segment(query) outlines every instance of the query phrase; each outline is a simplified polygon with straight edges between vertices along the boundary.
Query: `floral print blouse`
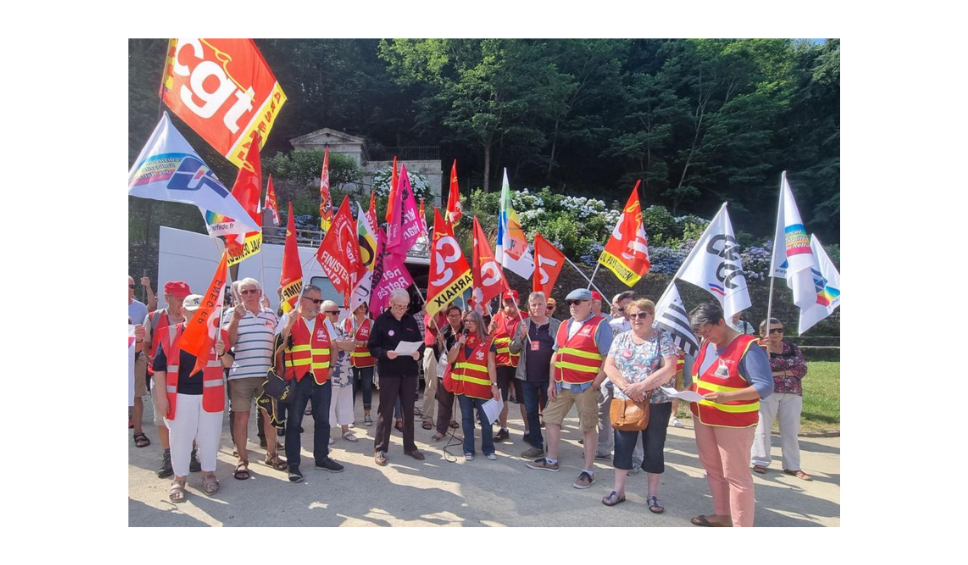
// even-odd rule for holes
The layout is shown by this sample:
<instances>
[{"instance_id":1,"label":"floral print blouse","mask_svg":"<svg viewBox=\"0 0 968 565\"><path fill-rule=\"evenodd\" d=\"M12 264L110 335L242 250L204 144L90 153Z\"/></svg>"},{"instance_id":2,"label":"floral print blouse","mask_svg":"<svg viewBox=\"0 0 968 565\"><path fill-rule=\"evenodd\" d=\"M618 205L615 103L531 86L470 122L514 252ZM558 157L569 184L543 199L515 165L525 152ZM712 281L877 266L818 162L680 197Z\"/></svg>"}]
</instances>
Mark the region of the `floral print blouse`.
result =
<instances>
[{"instance_id":1,"label":"floral print blouse","mask_svg":"<svg viewBox=\"0 0 968 565\"><path fill-rule=\"evenodd\" d=\"M632 337L632 331L628 330L615 337L610 349L609 354L613 356L616 366L629 384L642 381L659 369L661 356L677 356L677 350L668 331L653 335L651 339L641 344L634 344ZM671 399L657 388L652 390L651 404L671 402ZM614 397L623 400L628 398L615 386L614 391ZM670 374L670 382L674 383L675 373Z\"/></svg>"},{"instance_id":2,"label":"floral print blouse","mask_svg":"<svg viewBox=\"0 0 968 565\"><path fill-rule=\"evenodd\" d=\"M794 394L802 397L802 386L801 381L807 370L806 362L799 348L790 341L782 340L782 353L769 352L771 372L786 371L786 376L774 376L774 393Z\"/></svg>"}]
</instances>

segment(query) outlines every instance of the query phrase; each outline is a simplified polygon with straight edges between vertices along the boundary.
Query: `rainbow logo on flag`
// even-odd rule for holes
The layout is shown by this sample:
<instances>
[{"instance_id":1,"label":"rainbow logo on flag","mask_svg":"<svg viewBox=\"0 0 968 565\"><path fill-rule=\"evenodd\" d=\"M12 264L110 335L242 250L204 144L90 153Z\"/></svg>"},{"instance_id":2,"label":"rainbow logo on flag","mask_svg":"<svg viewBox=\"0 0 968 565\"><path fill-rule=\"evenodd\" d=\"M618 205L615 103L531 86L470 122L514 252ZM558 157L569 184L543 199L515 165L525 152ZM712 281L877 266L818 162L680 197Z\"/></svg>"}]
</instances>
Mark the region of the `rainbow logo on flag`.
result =
<instances>
[{"instance_id":1,"label":"rainbow logo on flag","mask_svg":"<svg viewBox=\"0 0 968 565\"><path fill-rule=\"evenodd\" d=\"M823 277L821 273L815 269L811 269L817 293L817 298L816 303L829 308L830 306L838 301L840 296L840 290L836 288L829 286L829 281Z\"/></svg>"},{"instance_id":2,"label":"rainbow logo on flag","mask_svg":"<svg viewBox=\"0 0 968 565\"><path fill-rule=\"evenodd\" d=\"M812 254L809 237L803 225L801 224L794 224L785 227L785 237L786 253L787 257L799 254Z\"/></svg>"}]
</instances>

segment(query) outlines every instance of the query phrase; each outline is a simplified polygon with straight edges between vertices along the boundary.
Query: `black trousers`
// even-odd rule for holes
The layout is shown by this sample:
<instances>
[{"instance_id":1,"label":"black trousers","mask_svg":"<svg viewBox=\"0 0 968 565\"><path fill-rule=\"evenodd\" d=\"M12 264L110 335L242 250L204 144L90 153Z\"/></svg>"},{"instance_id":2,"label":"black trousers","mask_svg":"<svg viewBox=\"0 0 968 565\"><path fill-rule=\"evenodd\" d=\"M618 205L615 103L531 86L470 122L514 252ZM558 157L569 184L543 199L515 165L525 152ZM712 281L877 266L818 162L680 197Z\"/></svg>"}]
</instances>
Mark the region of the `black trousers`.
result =
<instances>
[{"instance_id":1,"label":"black trousers","mask_svg":"<svg viewBox=\"0 0 968 565\"><path fill-rule=\"evenodd\" d=\"M287 458L291 467L300 465L301 439L300 429L307 404L312 400L312 414L314 421L314 441L313 452L316 465L320 464L328 458L329 449L328 444L331 428L329 420L329 416L332 393L332 383L330 379L321 385L316 384L311 373L305 376L295 384L295 396L291 405L286 426L285 447Z\"/></svg>"},{"instance_id":2,"label":"black trousers","mask_svg":"<svg viewBox=\"0 0 968 565\"><path fill-rule=\"evenodd\" d=\"M380 375L380 398L374 451L388 452L390 434L394 421L393 413L395 404L398 398L402 404L403 422L404 450L408 452L417 450L414 440L414 407L416 399L417 375L399 377Z\"/></svg>"}]
</instances>

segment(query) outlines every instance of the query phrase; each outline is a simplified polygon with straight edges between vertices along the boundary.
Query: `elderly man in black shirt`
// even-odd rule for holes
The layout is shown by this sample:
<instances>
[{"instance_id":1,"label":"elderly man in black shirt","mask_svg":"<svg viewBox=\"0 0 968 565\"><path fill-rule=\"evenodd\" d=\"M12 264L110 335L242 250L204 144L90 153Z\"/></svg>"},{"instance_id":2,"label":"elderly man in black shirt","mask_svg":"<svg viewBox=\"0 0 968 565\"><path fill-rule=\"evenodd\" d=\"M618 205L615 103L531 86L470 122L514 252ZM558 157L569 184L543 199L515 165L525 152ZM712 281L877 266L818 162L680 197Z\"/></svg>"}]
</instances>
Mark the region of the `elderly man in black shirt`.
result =
<instances>
[{"instance_id":1,"label":"elderly man in black shirt","mask_svg":"<svg viewBox=\"0 0 968 565\"><path fill-rule=\"evenodd\" d=\"M375 441L375 462L380 466L386 465L395 402L399 395L402 406L404 419L404 452L415 459L424 460L424 456L417 448L414 441L414 411L418 374L418 360L424 348L422 335L415 319L408 311L410 297L406 290L396 289L390 294L390 309L378 316L375 321L367 344L372 356L376 358L380 381L380 400ZM411 355L399 355L395 350L400 342L421 342L419 350Z\"/></svg>"}]
</instances>

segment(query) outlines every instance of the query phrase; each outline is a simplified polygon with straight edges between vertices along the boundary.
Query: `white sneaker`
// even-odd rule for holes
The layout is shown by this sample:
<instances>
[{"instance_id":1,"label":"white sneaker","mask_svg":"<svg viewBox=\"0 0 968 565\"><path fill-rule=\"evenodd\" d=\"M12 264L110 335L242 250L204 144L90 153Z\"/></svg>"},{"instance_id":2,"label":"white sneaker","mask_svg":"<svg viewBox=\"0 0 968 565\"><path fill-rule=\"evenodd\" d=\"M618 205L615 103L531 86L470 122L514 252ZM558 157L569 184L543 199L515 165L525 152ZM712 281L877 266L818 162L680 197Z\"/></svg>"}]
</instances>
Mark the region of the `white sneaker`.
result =
<instances>
[{"instance_id":1,"label":"white sneaker","mask_svg":"<svg viewBox=\"0 0 968 565\"><path fill-rule=\"evenodd\" d=\"M492 453L486 455L487 459L492 460L496 460L497 458L496 454Z\"/></svg>"},{"instance_id":2,"label":"white sneaker","mask_svg":"<svg viewBox=\"0 0 968 565\"><path fill-rule=\"evenodd\" d=\"M466 461L473 461L474 457L474 455L466 452L464 456Z\"/></svg>"},{"instance_id":3,"label":"white sneaker","mask_svg":"<svg viewBox=\"0 0 968 565\"><path fill-rule=\"evenodd\" d=\"M669 425L679 428L685 428L684 423L683 425L677 417L673 417L670 422Z\"/></svg>"},{"instance_id":4,"label":"white sneaker","mask_svg":"<svg viewBox=\"0 0 968 565\"><path fill-rule=\"evenodd\" d=\"M335 440L331 437L329 439L328 445L333 445L335 444Z\"/></svg>"}]
</instances>

